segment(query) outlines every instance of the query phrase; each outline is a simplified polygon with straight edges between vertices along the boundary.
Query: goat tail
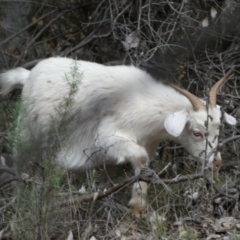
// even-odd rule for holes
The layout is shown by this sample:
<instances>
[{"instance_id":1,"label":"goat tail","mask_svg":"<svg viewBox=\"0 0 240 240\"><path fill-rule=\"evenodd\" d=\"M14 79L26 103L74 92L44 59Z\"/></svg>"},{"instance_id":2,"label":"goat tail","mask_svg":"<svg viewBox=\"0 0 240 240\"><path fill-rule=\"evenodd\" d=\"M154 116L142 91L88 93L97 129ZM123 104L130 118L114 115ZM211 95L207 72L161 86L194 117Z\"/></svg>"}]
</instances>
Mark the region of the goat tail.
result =
<instances>
[{"instance_id":1,"label":"goat tail","mask_svg":"<svg viewBox=\"0 0 240 240\"><path fill-rule=\"evenodd\" d=\"M20 67L5 72L1 74L0 75L0 87L1 87L0 91L0 95L5 95L12 91L13 90L18 88L22 89L24 85L29 77L30 71Z\"/></svg>"}]
</instances>

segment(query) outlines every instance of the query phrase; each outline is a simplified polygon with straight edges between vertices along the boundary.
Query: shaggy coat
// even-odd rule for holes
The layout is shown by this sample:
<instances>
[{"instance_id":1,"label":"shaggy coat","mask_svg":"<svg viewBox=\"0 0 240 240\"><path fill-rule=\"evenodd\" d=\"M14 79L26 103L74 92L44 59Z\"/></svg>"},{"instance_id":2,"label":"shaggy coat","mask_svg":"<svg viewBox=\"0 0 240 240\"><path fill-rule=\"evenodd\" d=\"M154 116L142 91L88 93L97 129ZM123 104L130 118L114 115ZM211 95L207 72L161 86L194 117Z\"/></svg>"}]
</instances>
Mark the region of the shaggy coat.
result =
<instances>
[{"instance_id":1,"label":"shaggy coat","mask_svg":"<svg viewBox=\"0 0 240 240\"><path fill-rule=\"evenodd\" d=\"M211 143L207 149L209 153L217 144L216 135L218 137L221 114L219 107L209 107L209 114L211 118L208 127L208 140L206 140L206 124L207 112L203 110L195 111L189 99L171 87L157 81L144 71L132 66L105 66L100 64L84 61L75 61L71 59L58 57L46 59L37 64L31 71L21 68L14 69L0 75L0 82L3 96L15 88L21 87L24 106L27 110L20 116L27 123L26 132L33 139L38 139L48 132L52 125L52 118L61 119L61 113L57 110L71 94L72 89L77 86L77 91L72 95L73 99L70 112L75 116L67 123L68 136L71 140L71 146L63 146L57 154L56 162L67 170L80 171L100 165L111 163L120 164L126 162L132 163L136 175L154 158L157 146L163 140L172 140L181 144L195 158L201 161L205 156L206 141ZM140 214L145 205L145 197L147 190L147 183L139 182L134 185L132 198L130 204L136 215ZM225 113L224 117L227 122L233 126L236 122L235 118ZM221 156L219 152L216 159L221 162ZM213 161L214 155L211 155L209 162Z\"/></svg>"}]
</instances>

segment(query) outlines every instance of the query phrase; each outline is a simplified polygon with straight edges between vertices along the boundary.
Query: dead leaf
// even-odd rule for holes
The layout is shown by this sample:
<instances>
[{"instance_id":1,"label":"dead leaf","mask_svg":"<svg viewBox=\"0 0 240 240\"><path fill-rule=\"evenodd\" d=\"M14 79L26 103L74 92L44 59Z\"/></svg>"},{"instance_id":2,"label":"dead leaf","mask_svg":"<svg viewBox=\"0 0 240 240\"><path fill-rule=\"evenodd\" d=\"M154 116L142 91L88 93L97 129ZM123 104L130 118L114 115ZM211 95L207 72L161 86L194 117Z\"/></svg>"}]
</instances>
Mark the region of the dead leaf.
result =
<instances>
[{"instance_id":1,"label":"dead leaf","mask_svg":"<svg viewBox=\"0 0 240 240\"><path fill-rule=\"evenodd\" d=\"M202 22L202 27L207 27L209 25L209 21L207 16Z\"/></svg>"},{"instance_id":2,"label":"dead leaf","mask_svg":"<svg viewBox=\"0 0 240 240\"><path fill-rule=\"evenodd\" d=\"M217 10L213 7L211 7L210 13L213 20L215 18L217 14Z\"/></svg>"},{"instance_id":3,"label":"dead leaf","mask_svg":"<svg viewBox=\"0 0 240 240\"><path fill-rule=\"evenodd\" d=\"M140 39L138 37L137 32L134 32L130 34L125 37L125 41L122 41L123 45L126 51L127 49L127 51L130 50L132 48L137 48L139 45Z\"/></svg>"}]
</instances>

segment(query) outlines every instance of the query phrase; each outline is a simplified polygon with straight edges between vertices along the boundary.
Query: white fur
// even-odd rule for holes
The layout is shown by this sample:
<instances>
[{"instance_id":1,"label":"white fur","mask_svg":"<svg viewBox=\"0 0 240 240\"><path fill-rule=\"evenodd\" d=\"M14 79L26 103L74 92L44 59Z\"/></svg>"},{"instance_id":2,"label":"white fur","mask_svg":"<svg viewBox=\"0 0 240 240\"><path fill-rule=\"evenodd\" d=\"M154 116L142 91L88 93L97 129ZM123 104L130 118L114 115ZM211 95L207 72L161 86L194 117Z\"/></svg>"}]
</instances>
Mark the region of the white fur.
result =
<instances>
[{"instance_id":1,"label":"white fur","mask_svg":"<svg viewBox=\"0 0 240 240\"><path fill-rule=\"evenodd\" d=\"M113 162L117 164L130 161L135 169L135 173L139 174L141 170L155 155L156 148L161 141L166 139L173 140L182 144L192 156L199 160L204 159L206 142L204 134L206 130L205 123L208 114L204 111L194 112L191 104L187 98L170 87L154 80L149 74L133 66L107 66L85 61L75 61L82 76L79 85L79 89L74 97L73 112L77 112L76 117L69 121L67 127L72 144L71 148L63 146L59 152L56 161L62 166L70 170L76 171L94 167L101 164ZM74 64L74 60L66 58L50 58L40 62L30 71L20 68L14 69L0 75L0 83L2 87L2 94L6 94L17 86L22 85L23 89L22 94L26 111L22 116L26 121L31 138L38 139L51 128L51 116L61 119L56 109L69 94L70 88L65 76L71 73L71 68ZM208 129L209 133L208 138L213 148L218 142L214 138L219 133L220 115L220 108L209 108L209 114L213 117L209 121ZM135 206L143 206L135 195L140 191L134 186L133 193L133 198L130 203ZM226 121L232 124L237 123L234 117L225 114ZM204 137L195 137L193 131L200 131ZM144 186L143 195L148 190ZM208 152L212 149L208 146Z\"/></svg>"},{"instance_id":2,"label":"white fur","mask_svg":"<svg viewBox=\"0 0 240 240\"><path fill-rule=\"evenodd\" d=\"M23 68L17 68L15 69L7 71L9 72L3 73L1 75L1 79L3 79L4 80L0 82L2 88L0 92L0 94L5 95L14 89L18 88L22 88L22 87L25 83L28 77L30 72L27 70Z\"/></svg>"}]
</instances>

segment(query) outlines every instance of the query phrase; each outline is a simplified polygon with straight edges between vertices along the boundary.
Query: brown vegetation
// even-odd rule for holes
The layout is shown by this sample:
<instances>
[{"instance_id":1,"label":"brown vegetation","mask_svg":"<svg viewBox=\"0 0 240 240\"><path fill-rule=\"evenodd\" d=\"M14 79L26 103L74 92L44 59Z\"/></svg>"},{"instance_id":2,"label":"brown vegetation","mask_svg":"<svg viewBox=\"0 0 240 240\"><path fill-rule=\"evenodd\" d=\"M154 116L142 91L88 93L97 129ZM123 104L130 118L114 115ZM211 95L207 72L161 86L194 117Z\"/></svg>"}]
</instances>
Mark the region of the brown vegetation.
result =
<instances>
[{"instance_id":1,"label":"brown vegetation","mask_svg":"<svg viewBox=\"0 0 240 240\"><path fill-rule=\"evenodd\" d=\"M19 96L19 91L15 91L5 98L1 98L0 115L0 156L4 156L7 162L1 162L0 171L0 239L131 239L213 239L227 237L234 239L240 239L239 198L240 191L239 178L240 134L239 123L233 128L222 128L219 144L222 152L223 164L219 171L202 173L201 166L188 156L181 147L169 142L162 143L158 150L159 156L138 178L134 178L128 166L111 167L89 171L79 178L60 169L49 161L43 161L23 173L16 172L11 156L11 138L9 137L15 116L13 107ZM193 93L204 98L208 93L209 89L230 67L235 67L235 75L221 91L217 99L224 109L239 120L240 116L239 76L240 68L240 3L236 0L213 1L165 0L95 0L57 1L53 0L41 1L10 1L0 1L0 71L20 66L30 69L40 60L52 56L64 56L97 62L108 65L125 64L133 64L145 69L151 74L164 81L167 79L180 84ZM127 207L130 185L139 180L151 183L148 199L148 206L145 217L139 220L132 217ZM49 152L47 158L52 160L53 152ZM34 148L31 152L34 156L38 154Z\"/></svg>"}]
</instances>

